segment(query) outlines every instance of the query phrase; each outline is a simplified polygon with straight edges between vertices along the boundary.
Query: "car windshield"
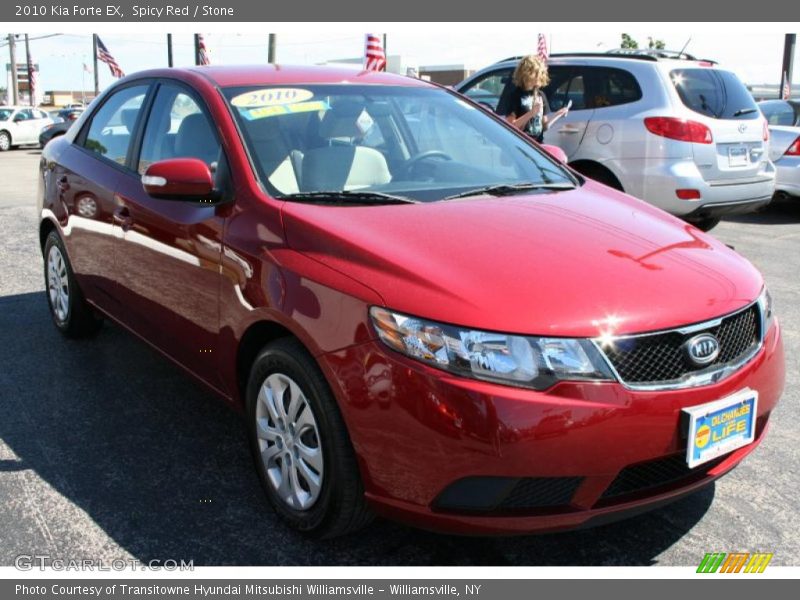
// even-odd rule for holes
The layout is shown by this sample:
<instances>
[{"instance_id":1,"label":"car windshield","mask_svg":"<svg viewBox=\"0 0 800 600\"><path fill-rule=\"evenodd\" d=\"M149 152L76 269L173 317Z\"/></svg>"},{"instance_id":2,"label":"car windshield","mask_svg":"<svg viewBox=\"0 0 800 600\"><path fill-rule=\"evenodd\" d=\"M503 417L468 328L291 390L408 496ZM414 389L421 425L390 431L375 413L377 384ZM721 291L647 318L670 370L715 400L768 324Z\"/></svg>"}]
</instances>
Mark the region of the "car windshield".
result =
<instances>
[{"instance_id":1,"label":"car windshield","mask_svg":"<svg viewBox=\"0 0 800 600\"><path fill-rule=\"evenodd\" d=\"M13 113L13 109L9 109L5 108L7 109L0 109L0 121L3 121L8 120Z\"/></svg>"},{"instance_id":2,"label":"car windshield","mask_svg":"<svg viewBox=\"0 0 800 600\"><path fill-rule=\"evenodd\" d=\"M258 174L270 193L278 197L300 199L304 196L322 199L326 193L337 194L338 200L407 201L427 202L482 193L500 195L572 187L578 182L559 163L464 99L441 89L415 87L363 85L300 85L288 87L230 87L223 91L230 103Z\"/></svg>"},{"instance_id":3,"label":"car windshield","mask_svg":"<svg viewBox=\"0 0 800 600\"><path fill-rule=\"evenodd\" d=\"M735 74L724 70L707 68L691 68L671 70L670 77L684 105L693 111L716 119L760 119L760 113L751 94Z\"/></svg>"}]
</instances>

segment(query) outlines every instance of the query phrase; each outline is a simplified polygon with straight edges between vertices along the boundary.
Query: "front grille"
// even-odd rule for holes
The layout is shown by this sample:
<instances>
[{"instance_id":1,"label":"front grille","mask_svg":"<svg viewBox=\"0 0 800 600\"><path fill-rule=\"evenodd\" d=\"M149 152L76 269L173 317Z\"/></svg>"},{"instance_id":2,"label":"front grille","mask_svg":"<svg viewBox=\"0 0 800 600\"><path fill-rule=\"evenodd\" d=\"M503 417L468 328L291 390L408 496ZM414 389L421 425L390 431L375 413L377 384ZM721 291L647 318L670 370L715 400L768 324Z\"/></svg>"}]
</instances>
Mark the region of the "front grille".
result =
<instances>
[{"instance_id":1,"label":"front grille","mask_svg":"<svg viewBox=\"0 0 800 600\"><path fill-rule=\"evenodd\" d=\"M442 491L433 504L434 509L459 512L484 513L501 513L513 511L527 511L533 513L544 511L559 511L570 510L570 503L577 489L583 481L583 477L541 477L521 478L478 476L458 480Z\"/></svg>"},{"instance_id":2,"label":"front grille","mask_svg":"<svg viewBox=\"0 0 800 600\"><path fill-rule=\"evenodd\" d=\"M712 468L721 462L726 457L720 457L690 470L684 453L629 466L622 470L603 494L601 498L606 499L650 490L685 480L703 477Z\"/></svg>"},{"instance_id":3,"label":"front grille","mask_svg":"<svg viewBox=\"0 0 800 600\"><path fill-rule=\"evenodd\" d=\"M758 346L760 339L760 315L758 303L725 318L716 326L683 334L676 330L632 337L625 337L615 340L614 345L603 350L624 383L645 384L670 382L679 380L684 376L698 371L714 369L739 360ZM711 333L719 340L720 352L716 359L707 366L695 366L689 362L683 347L685 342L700 333Z\"/></svg>"},{"instance_id":4,"label":"front grille","mask_svg":"<svg viewBox=\"0 0 800 600\"><path fill-rule=\"evenodd\" d=\"M519 509L551 507L568 505L583 478L579 477L552 477L550 478L525 478L520 480L509 494L497 507L501 509Z\"/></svg>"}]
</instances>

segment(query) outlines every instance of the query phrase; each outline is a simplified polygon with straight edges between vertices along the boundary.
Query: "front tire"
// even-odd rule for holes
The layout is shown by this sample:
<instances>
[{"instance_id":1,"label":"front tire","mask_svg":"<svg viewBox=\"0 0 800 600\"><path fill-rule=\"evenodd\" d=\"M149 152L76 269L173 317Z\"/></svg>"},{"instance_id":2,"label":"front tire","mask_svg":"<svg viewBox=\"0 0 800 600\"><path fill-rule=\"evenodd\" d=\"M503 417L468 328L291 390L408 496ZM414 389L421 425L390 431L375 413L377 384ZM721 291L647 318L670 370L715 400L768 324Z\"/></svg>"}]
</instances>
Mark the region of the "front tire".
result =
<instances>
[{"instance_id":1,"label":"front tire","mask_svg":"<svg viewBox=\"0 0 800 600\"><path fill-rule=\"evenodd\" d=\"M7 151L11 149L12 145L12 141L11 137L9 133L5 131L0 131L0 151Z\"/></svg>"},{"instance_id":2,"label":"front tire","mask_svg":"<svg viewBox=\"0 0 800 600\"><path fill-rule=\"evenodd\" d=\"M47 237L44 248L44 272L47 298L52 320L61 333L70 338L88 337L96 333L102 325L102 319L98 317L91 307L86 301L78 285L67 256L62 240L56 231L51 231Z\"/></svg>"},{"instance_id":3,"label":"front tire","mask_svg":"<svg viewBox=\"0 0 800 600\"><path fill-rule=\"evenodd\" d=\"M293 528L316 537L334 537L355 531L366 525L373 518L364 498L364 492L354 452L344 423L335 400L318 366L299 341L293 338L283 338L269 344L258 355L251 369L247 390L248 435L257 471L269 501L278 515Z\"/></svg>"}]
</instances>

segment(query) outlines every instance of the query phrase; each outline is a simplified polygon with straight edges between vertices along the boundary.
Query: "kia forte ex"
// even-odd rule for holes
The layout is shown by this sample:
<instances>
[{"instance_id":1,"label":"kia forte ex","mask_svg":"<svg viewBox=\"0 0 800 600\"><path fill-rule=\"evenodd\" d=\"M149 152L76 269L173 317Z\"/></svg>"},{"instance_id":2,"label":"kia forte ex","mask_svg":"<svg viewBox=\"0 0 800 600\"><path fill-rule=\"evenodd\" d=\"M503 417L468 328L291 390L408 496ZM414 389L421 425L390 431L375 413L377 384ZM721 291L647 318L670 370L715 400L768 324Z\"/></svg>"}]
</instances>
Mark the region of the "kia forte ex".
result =
<instances>
[{"instance_id":1,"label":"kia forte ex","mask_svg":"<svg viewBox=\"0 0 800 600\"><path fill-rule=\"evenodd\" d=\"M538 146L502 120L452 91L414 78L337 69L254 66L150 70L128 76L105 90L66 134L46 145L40 162L39 229L49 307L55 327L71 338L93 335L105 318L131 331L245 414L257 473L272 507L291 527L318 536L335 536L360 528L376 513L425 528L461 533L527 533L594 525L641 512L689 494L731 470L763 440L785 382L781 331L761 275L746 259L703 232L643 202L580 176L565 166L557 150Z\"/></svg>"}]
</instances>

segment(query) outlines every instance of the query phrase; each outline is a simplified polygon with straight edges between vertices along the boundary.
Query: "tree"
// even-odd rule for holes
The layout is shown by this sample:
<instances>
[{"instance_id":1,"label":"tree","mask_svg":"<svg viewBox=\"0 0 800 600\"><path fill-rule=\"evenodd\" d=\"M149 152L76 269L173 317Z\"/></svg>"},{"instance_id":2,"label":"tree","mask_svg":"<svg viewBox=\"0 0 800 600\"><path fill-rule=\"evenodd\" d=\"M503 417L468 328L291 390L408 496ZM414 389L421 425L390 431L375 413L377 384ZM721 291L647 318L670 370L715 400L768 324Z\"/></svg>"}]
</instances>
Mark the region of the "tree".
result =
<instances>
[{"instance_id":1,"label":"tree","mask_svg":"<svg viewBox=\"0 0 800 600\"><path fill-rule=\"evenodd\" d=\"M623 49L638 49L638 42L634 39L627 33L622 33L621 38L622 36L621 47Z\"/></svg>"},{"instance_id":2,"label":"tree","mask_svg":"<svg viewBox=\"0 0 800 600\"><path fill-rule=\"evenodd\" d=\"M639 43L627 33L621 33L621 49L639 49ZM665 49L665 41L656 39L655 41L652 37L648 37L648 48L659 50Z\"/></svg>"}]
</instances>

